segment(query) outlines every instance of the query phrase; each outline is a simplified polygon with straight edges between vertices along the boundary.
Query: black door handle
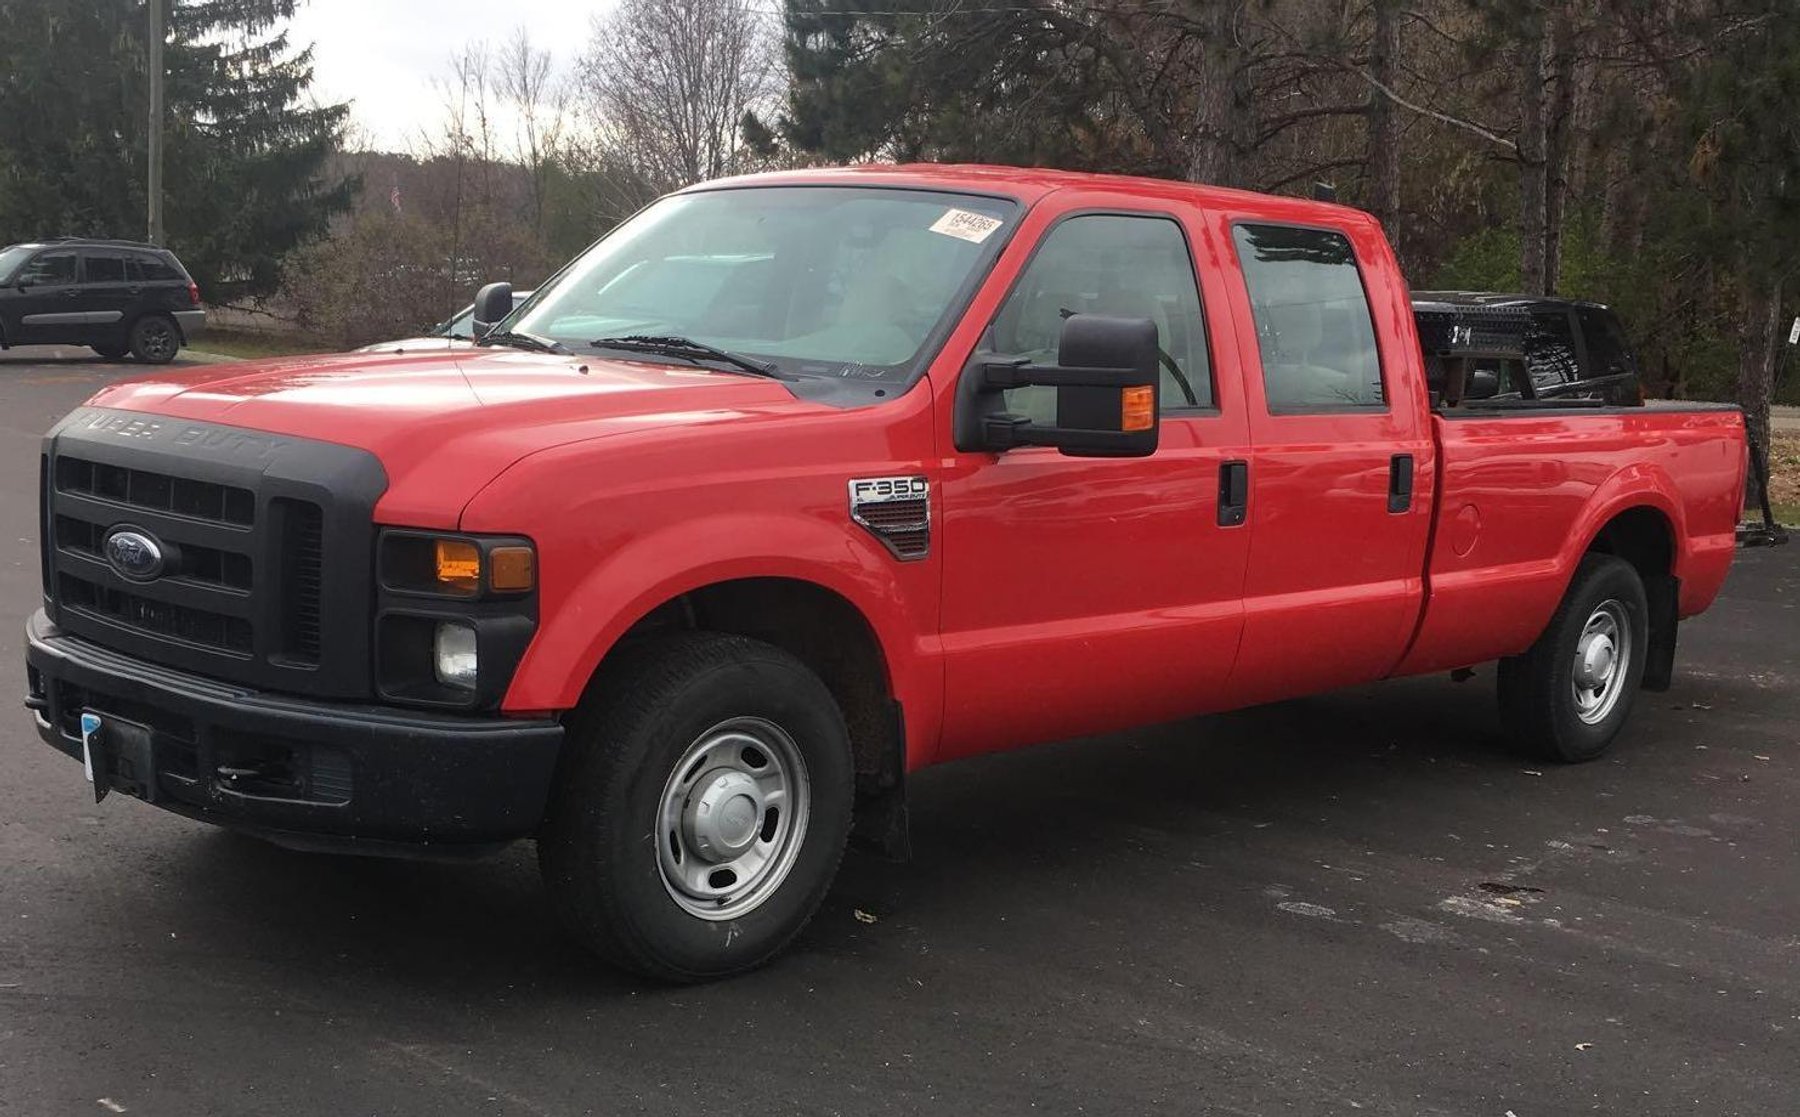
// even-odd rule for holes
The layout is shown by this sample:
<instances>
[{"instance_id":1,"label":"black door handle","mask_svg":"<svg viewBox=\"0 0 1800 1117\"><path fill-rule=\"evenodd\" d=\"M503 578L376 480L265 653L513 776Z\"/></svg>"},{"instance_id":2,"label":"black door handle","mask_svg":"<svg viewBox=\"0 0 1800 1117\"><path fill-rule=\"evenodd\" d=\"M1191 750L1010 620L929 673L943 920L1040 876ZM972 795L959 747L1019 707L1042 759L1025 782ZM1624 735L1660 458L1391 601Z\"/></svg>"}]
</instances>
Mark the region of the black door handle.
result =
<instances>
[{"instance_id":1,"label":"black door handle","mask_svg":"<svg viewBox=\"0 0 1800 1117\"><path fill-rule=\"evenodd\" d=\"M1217 521L1220 526L1237 526L1244 523L1247 515L1248 489L1248 462L1240 460L1221 462L1219 476L1219 493Z\"/></svg>"},{"instance_id":2,"label":"black door handle","mask_svg":"<svg viewBox=\"0 0 1800 1117\"><path fill-rule=\"evenodd\" d=\"M1404 513L1410 509L1414 487L1414 460L1411 454L1399 454L1392 456L1390 464L1390 478L1388 494L1388 512L1393 513Z\"/></svg>"}]
</instances>

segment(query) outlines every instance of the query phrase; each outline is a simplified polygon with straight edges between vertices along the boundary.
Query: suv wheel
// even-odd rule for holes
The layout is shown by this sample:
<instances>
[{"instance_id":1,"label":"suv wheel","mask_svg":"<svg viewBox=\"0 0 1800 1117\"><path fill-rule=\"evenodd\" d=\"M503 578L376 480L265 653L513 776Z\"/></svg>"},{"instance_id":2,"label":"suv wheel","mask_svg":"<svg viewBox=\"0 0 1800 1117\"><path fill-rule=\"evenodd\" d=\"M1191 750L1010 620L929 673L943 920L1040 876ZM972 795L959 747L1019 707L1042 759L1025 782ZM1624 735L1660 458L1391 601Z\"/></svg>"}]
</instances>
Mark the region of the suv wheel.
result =
<instances>
[{"instance_id":1,"label":"suv wheel","mask_svg":"<svg viewBox=\"0 0 1800 1117\"><path fill-rule=\"evenodd\" d=\"M1613 555L1589 554L1581 560L1569 589L1545 631L1525 654L1501 660L1498 683L1502 719L1515 744L1528 753L1553 761L1580 762L1596 759L1611 745L1627 719L1641 682L1648 654L1648 611L1644 586L1635 568Z\"/></svg>"},{"instance_id":2,"label":"suv wheel","mask_svg":"<svg viewBox=\"0 0 1800 1117\"><path fill-rule=\"evenodd\" d=\"M161 315L148 315L138 320L132 327L129 336L130 351L137 360L153 364L164 364L173 360L180 349L180 336L173 321Z\"/></svg>"},{"instance_id":3,"label":"suv wheel","mask_svg":"<svg viewBox=\"0 0 1800 1117\"><path fill-rule=\"evenodd\" d=\"M845 721L829 690L802 662L778 648L745 637L686 632L645 645L628 665L601 679L570 721L564 760L537 849L553 908L570 933L610 962L656 979L685 982L721 977L757 967L778 952L813 915L831 884L848 838L853 800L853 766Z\"/></svg>"}]
</instances>

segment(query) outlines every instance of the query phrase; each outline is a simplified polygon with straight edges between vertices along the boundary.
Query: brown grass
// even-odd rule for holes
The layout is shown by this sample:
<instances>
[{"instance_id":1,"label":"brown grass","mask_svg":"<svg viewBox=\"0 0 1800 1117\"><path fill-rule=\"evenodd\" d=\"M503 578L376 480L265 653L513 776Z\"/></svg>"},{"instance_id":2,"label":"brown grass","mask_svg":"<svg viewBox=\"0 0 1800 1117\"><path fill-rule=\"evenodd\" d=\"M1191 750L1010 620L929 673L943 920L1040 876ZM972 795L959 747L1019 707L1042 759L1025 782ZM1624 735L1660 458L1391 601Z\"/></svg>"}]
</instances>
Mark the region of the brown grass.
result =
<instances>
[{"instance_id":1,"label":"brown grass","mask_svg":"<svg viewBox=\"0 0 1800 1117\"><path fill-rule=\"evenodd\" d=\"M1773 433L1770 457L1770 496L1779 520L1788 524L1800 524L1800 432Z\"/></svg>"}]
</instances>

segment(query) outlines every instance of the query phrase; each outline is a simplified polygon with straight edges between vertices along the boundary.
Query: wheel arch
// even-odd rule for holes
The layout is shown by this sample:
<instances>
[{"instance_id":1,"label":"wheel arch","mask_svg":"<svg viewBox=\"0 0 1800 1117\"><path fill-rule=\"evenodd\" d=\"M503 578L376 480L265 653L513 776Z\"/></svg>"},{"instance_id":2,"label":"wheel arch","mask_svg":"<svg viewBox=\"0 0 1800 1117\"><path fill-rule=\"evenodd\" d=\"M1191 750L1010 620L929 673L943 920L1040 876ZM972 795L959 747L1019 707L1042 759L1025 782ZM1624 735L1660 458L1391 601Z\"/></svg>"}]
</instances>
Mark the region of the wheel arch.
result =
<instances>
[{"instance_id":1,"label":"wheel arch","mask_svg":"<svg viewBox=\"0 0 1800 1117\"><path fill-rule=\"evenodd\" d=\"M874 543L847 536L803 521L749 515L682 527L672 536L660 532L610 556L546 604L545 624L521 664L504 704L508 710L567 710L578 704L602 675L625 660L642 640L668 630L724 632L758 639L789 651L818 675L840 705L852 741L859 794L858 835L892 854L905 855L904 774L924 760L942 691L920 653L920 621L892 577L890 558ZM669 555L686 555L689 566L668 570ZM759 554L738 551L744 539L760 540Z\"/></svg>"},{"instance_id":2,"label":"wheel arch","mask_svg":"<svg viewBox=\"0 0 1800 1117\"><path fill-rule=\"evenodd\" d=\"M1683 527L1680 502L1666 476L1645 470L1645 479L1623 490L1588 518L1587 529L1576 537L1582 541L1581 549L1569 558L1564 593L1582 556L1607 553L1626 562L1636 571L1644 587L1648 609L1649 642L1642 686L1651 691L1665 691L1671 685L1679 622Z\"/></svg>"}]
</instances>

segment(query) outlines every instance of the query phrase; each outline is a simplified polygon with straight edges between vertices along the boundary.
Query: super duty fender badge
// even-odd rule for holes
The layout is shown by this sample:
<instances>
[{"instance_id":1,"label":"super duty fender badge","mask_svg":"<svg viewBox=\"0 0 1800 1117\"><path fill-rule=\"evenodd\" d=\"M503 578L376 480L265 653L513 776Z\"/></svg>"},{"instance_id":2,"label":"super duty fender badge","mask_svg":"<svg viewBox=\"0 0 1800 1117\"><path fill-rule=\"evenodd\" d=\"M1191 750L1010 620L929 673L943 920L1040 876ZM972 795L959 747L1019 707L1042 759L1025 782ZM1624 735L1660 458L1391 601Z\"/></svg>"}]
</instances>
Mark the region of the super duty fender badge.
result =
<instances>
[{"instance_id":1,"label":"super duty fender badge","mask_svg":"<svg viewBox=\"0 0 1800 1117\"><path fill-rule=\"evenodd\" d=\"M906 561L922 559L928 554L930 541L929 480L923 476L852 478L848 483L849 511L852 520L878 538L896 558Z\"/></svg>"}]
</instances>

